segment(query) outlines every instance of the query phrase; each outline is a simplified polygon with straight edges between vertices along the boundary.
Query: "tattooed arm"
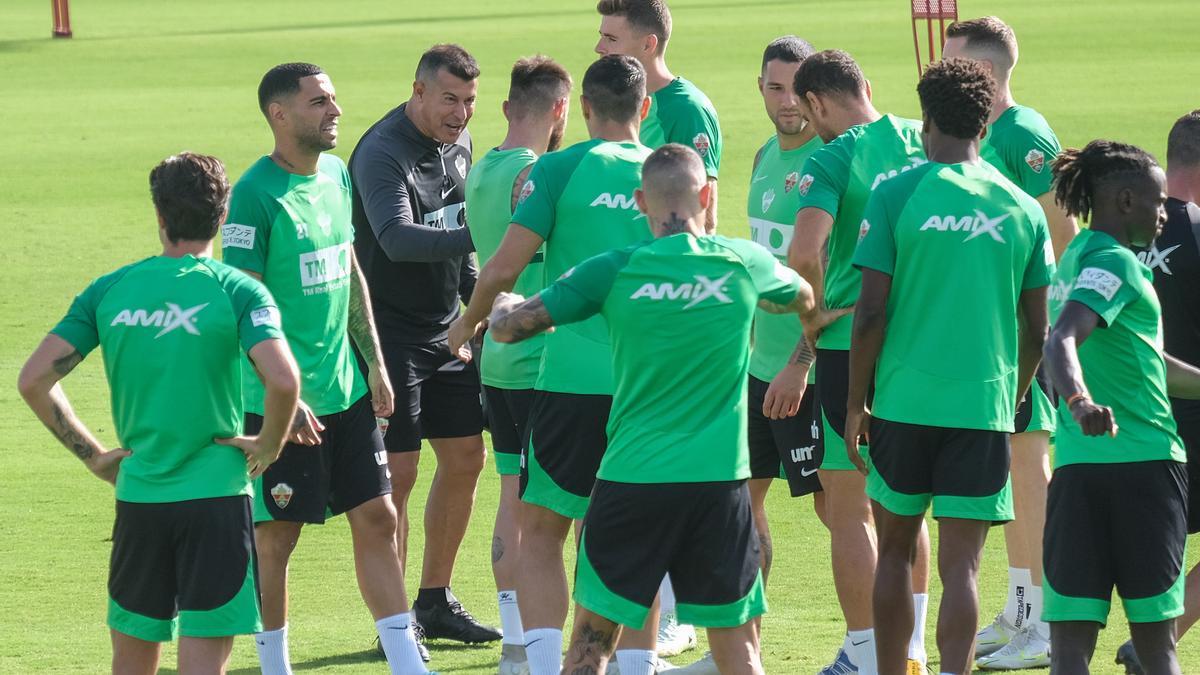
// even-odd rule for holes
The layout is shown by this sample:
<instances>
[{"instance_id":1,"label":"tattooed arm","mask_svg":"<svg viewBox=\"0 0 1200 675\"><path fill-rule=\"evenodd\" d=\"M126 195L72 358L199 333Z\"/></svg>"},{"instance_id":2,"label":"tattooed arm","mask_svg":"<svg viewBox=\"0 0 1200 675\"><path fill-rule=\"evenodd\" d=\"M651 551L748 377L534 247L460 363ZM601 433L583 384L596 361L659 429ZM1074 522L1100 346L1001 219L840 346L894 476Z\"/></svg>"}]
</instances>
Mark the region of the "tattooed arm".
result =
<instances>
[{"instance_id":1,"label":"tattooed arm","mask_svg":"<svg viewBox=\"0 0 1200 675\"><path fill-rule=\"evenodd\" d=\"M553 321L539 295L526 301L520 294L502 293L497 296L489 321L489 332L495 341L501 343L510 343L522 341L542 332L553 329Z\"/></svg>"},{"instance_id":2,"label":"tattooed arm","mask_svg":"<svg viewBox=\"0 0 1200 675\"><path fill-rule=\"evenodd\" d=\"M393 392L382 356L382 351L374 320L369 293L364 275L352 248L351 253L352 271L348 312L347 329L354 342L368 367L367 374L374 414L378 417L390 417L394 408Z\"/></svg>"},{"instance_id":3,"label":"tattooed arm","mask_svg":"<svg viewBox=\"0 0 1200 675\"><path fill-rule=\"evenodd\" d=\"M19 377L18 387L22 396L39 419L63 446L70 450L98 477L110 483L115 483L120 461L131 453L121 449L107 451L81 421L77 417L59 383L83 358L71 344L57 335L51 334L46 337L24 365Z\"/></svg>"}]
</instances>

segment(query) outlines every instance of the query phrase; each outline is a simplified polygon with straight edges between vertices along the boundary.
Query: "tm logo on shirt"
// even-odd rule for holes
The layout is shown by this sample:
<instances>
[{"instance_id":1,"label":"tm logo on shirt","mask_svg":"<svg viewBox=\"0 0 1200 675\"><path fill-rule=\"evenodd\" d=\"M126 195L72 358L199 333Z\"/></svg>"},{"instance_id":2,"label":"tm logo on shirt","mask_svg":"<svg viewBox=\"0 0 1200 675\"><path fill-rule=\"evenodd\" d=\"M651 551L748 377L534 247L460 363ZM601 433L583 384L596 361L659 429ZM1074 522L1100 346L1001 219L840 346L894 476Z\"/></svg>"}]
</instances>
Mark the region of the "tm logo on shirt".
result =
<instances>
[{"instance_id":1,"label":"tm logo on shirt","mask_svg":"<svg viewBox=\"0 0 1200 675\"><path fill-rule=\"evenodd\" d=\"M324 293L347 284L351 271L351 243L345 243L320 249L299 255L299 268L301 285L305 295Z\"/></svg>"},{"instance_id":2,"label":"tm logo on shirt","mask_svg":"<svg viewBox=\"0 0 1200 675\"><path fill-rule=\"evenodd\" d=\"M935 215L930 217L921 227L919 231L934 230L942 232L964 232L968 235L961 241L966 242L986 234L995 242L1004 243L1002 223L1009 218L1010 214L1004 214L995 218L990 218L980 210L976 209L973 216L960 216L948 215L943 217Z\"/></svg>"},{"instance_id":3,"label":"tm logo on shirt","mask_svg":"<svg viewBox=\"0 0 1200 675\"><path fill-rule=\"evenodd\" d=\"M695 283L672 284L668 282L659 284L645 283L631 295L629 299L649 298L656 301L685 299L690 300L682 309L688 309L707 299L711 298L722 304L734 303L726 294L724 284L733 275L732 271L714 280L702 275L694 275Z\"/></svg>"},{"instance_id":4,"label":"tm logo on shirt","mask_svg":"<svg viewBox=\"0 0 1200 675\"><path fill-rule=\"evenodd\" d=\"M156 339L182 328L188 334L201 335L196 325L196 315L210 303L206 303L185 309L174 303L166 302L166 310L160 309L149 312L143 309L131 310L125 309L118 313L110 323L110 327L121 325L131 327L158 327L162 329L153 338Z\"/></svg>"}]
</instances>

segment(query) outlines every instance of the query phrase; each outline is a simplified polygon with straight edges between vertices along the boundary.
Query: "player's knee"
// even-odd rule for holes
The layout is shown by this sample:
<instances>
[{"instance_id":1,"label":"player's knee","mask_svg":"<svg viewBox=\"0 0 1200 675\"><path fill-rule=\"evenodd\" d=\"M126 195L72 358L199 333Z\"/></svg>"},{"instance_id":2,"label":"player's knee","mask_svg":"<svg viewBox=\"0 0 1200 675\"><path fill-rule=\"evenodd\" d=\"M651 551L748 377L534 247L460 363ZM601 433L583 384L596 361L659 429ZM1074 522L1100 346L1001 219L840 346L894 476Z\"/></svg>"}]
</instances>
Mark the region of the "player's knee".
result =
<instances>
[{"instance_id":1,"label":"player's knee","mask_svg":"<svg viewBox=\"0 0 1200 675\"><path fill-rule=\"evenodd\" d=\"M392 501L399 508L405 504L416 483L417 475L417 466L415 461L389 461L389 468L391 472Z\"/></svg>"},{"instance_id":2,"label":"player's knee","mask_svg":"<svg viewBox=\"0 0 1200 675\"><path fill-rule=\"evenodd\" d=\"M375 539L390 541L394 538L397 526L397 513L390 500L380 497L371 500L355 508L347 515L355 534Z\"/></svg>"},{"instance_id":3,"label":"player's knee","mask_svg":"<svg viewBox=\"0 0 1200 675\"><path fill-rule=\"evenodd\" d=\"M465 446L453 453L445 453L439 457L439 470L459 478L466 478L471 479L479 476L486 464L486 451L481 442L478 447Z\"/></svg>"},{"instance_id":4,"label":"player's knee","mask_svg":"<svg viewBox=\"0 0 1200 675\"><path fill-rule=\"evenodd\" d=\"M265 523L255 527L255 546L259 558L263 560L274 560L286 563L298 542L300 528L298 523L294 528L292 523Z\"/></svg>"}]
</instances>

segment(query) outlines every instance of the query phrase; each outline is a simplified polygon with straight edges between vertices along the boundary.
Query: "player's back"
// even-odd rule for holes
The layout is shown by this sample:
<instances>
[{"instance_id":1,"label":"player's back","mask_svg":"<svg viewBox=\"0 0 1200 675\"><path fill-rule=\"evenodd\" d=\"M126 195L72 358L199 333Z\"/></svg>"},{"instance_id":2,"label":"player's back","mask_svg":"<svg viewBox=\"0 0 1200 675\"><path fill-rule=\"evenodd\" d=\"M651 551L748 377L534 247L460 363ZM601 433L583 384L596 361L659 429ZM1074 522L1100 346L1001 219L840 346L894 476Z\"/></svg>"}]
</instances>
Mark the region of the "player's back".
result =
<instances>
[{"instance_id":1,"label":"player's back","mask_svg":"<svg viewBox=\"0 0 1200 675\"><path fill-rule=\"evenodd\" d=\"M891 274L892 282L888 303L888 328L876 375L875 414L886 420L943 427L1011 431L1016 403L1019 298L1023 290L1047 286L1054 261L1044 215L1039 205L986 162L952 164L929 163L879 185L863 217L864 237L854 258L855 265Z\"/></svg>"},{"instance_id":2,"label":"player's back","mask_svg":"<svg viewBox=\"0 0 1200 675\"><path fill-rule=\"evenodd\" d=\"M828 263L824 283L825 303L832 308L850 307L857 301L862 277L850 264L859 240L862 213L872 191L883 182L926 163L921 136L921 123L888 114L873 122L853 127L813 153L806 162L798 187L801 196L800 208L815 207L834 215L834 223L828 239ZM825 349L849 349L852 316L848 315L831 324L822 334L818 346Z\"/></svg>"},{"instance_id":3,"label":"player's back","mask_svg":"<svg viewBox=\"0 0 1200 675\"><path fill-rule=\"evenodd\" d=\"M595 255L650 239L651 232L634 199L634 191L641 186L641 167L650 150L636 142L615 142L593 139L541 157L533 167L512 220L545 238L544 280L550 282L569 272L575 265ZM611 354L607 329L602 317L594 318L564 327L547 336L537 386L539 390L585 394L612 394Z\"/></svg>"},{"instance_id":4,"label":"player's back","mask_svg":"<svg viewBox=\"0 0 1200 675\"><path fill-rule=\"evenodd\" d=\"M611 254L612 281L601 311L611 332L616 386L608 430L609 446L597 477L607 480L641 483L733 480L748 477L746 439L746 390L751 324L759 300L762 296L784 305L794 299L800 282L793 272L781 266L764 248L746 240L679 234Z\"/></svg>"},{"instance_id":5,"label":"player's back","mask_svg":"<svg viewBox=\"0 0 1200 675\"><path fill-rule=\"evenodd\" d=\"M505 150L493 149L475 164L468 175L465 190L466 215L480 266L485 265L499 247L512 219L514 184L520 175L536 161L537 155L531 149L519 147ZM539 335L516 344L499 344L485 332L480 369L482 384L496 387L521 389L530 388L536 379L545 335ZM528 297L540 291L545 283L543 267L544 252L539 250L514 283L512 292Z\"/></svg>"},{"instance_id":6,"label":"player's back","mask_svg":"<svg viewBox=\"0 0 1200 675\"><path fill-rule=\"evenodd\" d=\"M248 327L279 326L278 311L261 300L270 297L261 284L233 268L211 259L189 257L158 257L146 259L98 279L78 298L72 311L55 332L79 330L80 320L93 322L91 330L101 348L111 389L114 421L120 445L133 453L123 461L117 480L117 498L124 501L162 502L250 493L244 456L238 449L214 443L213 438L240 434L243 416L240 358Z\"/></svg>"}]
</instances>

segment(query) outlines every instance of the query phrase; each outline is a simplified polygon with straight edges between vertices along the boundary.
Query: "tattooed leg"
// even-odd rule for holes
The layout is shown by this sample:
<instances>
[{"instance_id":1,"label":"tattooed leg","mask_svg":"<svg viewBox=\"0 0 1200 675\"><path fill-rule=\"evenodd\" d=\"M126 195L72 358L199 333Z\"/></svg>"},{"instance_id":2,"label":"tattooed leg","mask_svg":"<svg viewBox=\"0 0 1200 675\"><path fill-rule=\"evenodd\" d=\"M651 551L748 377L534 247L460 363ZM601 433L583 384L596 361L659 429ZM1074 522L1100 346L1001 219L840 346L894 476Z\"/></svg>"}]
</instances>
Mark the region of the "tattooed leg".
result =
<instances>
[{"instance_id":1,"label":"tattooed leg","mask_svg":"<svg viewBox=\"0 0 1200 675\"><path fill-rule=\"evenodd\" d=\"M621 628L615 623L577 605L574 633L564 661L563 673L570 675L598 675L604 673Z\"/></svg>"}]
</instances>

